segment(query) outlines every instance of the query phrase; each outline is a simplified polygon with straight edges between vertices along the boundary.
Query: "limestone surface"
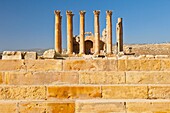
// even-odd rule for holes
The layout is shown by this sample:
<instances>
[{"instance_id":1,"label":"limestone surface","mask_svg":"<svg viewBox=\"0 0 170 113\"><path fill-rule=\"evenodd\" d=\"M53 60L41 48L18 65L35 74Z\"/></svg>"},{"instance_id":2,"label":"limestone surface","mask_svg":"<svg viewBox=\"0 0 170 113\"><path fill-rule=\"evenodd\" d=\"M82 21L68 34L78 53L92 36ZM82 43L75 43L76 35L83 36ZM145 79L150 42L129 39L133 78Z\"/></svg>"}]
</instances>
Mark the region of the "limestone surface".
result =
<instances>
[{"instance_id":1,"label":"limestone surface","mask_svg":"<svg viewBox=\"0 0 170 113\"><path fill-rule=\"evenodd\" d=\"M24 59L29 60L36 60L37 58L37 53L35 52L26 52L24 56Z\"/></svg>"},{"instance_id":2,"label":"limestone surface","mask_svg":"<svg viewBox=\"0 0 170 113\"><path fill-rule=\"evenodd\" d=\"M5 60L7 59L10 60L8 59L13 60L17 60L22 59L22 52L18 51L4 51L2 55L2 59Z\"/></svg>"},{"instance_id":3,"label":"limestone surface","mask_svg":"<svg viewBox=\"0 0 170 113\"><path fill-rule=\"evenodd\" d=\"M17 113L17 103L13 102L0 102L0 112L3 113Z\"/></svg>"},{"instance_id":4,"label":"limestone surface","mask_svg":"<svg viewBox=\"0 0 170 113\"><path fill-rule=\"evenodd\" d=\"M87 101L81 100L77 101L76 102L76 113L126 113L125 110L125 106L123 102L106 101L101 101L95 100L91 101L89 100Z\"/></svg>"},{"instance_id":5,"label":"limestone surface","mask_svg":"<svg viewBox=\"0 0 170 113\"><path fill-rule=\"evenodd\" d=\"M169 105L170 101L170 80L169 82L170 76L170 58L154 58L152 59L127 56L127 58L121 59L117 58L107 59L84 59L72 58L64 60L52 59L30 60L0 60L0 112L7 113L38 113L36 112L45 113L170 113Z\"/></svg>"},{"instance_id":6,"label":"limestone surface","mask_svg":"<svg viewBox=\"0 0 170 113\"><path fill-rule=\"evenodd\" d=\"M170 113L170 102L127 102L127 112L125 113Z\"/></svg>"},{"instance_id":7,"label":"limestone surface","mask_svg":"<svg viewBox=\"0 0 170 113\"><path fill-rule=\"evenodd\" d=\"M100 86L49 86L48 89L48 99L55 99L53 98L60 99L79 99L77 98L82 99L97 98L101 98L101 90Z\"/></svg>"},{"instance_id":8,"label":"limestone surface","mask_svg":"<svg viewBox=\"0 0 170 113\"><path fill-rule=\"evenodd\" d=\"M48 59L55 59L57 55L56 51L54 49L50 49L46 51L43 53L43 58Z\"/></svg>"}]
</instances>

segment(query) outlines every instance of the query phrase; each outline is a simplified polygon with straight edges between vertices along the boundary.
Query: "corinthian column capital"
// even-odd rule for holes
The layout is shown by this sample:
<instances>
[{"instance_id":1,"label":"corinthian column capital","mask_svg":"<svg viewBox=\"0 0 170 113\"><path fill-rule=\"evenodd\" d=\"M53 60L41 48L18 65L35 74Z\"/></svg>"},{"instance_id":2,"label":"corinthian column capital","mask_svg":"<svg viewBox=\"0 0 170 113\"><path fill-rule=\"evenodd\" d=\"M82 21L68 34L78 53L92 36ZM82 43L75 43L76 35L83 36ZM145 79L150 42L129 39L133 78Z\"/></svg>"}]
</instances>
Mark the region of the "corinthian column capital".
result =
<instances>
[{"instance_id":1,"label":"corinthian column capital","mask_svg":"<svg viewBox=\"0 0 170 113\"><path fill-rule=\"evenodd\" d=\"M72 11L67 10L66 13L67 16L74 16L74 13L73 15Z\"/></svg>"},{"instance_id":2,"label":"corinthian column capital","mask_svg":"<svg viewBox=\"0 0 170 113\"><path fill-rule=\"evenodd\" d=\"M59 10L55 10L54 13L56 15L60 15L61 11Z\"/></svg>"},{"instance_id":3,"label":"corinthian column capital","mask_svg":"<svg viewBox=\"0 0 170 113\"><path fill-rule=\"evenodd\" d=\"M106 13L108 15L112 15L112 11L111 10L107 10Z\"/></svg>"},{"instance_id":4,"label":"corinthian column capital","mask_svg":"<svg viewBox=\"0 0 170 113\"><path fill-rule=\"evenodd\" d=\"M94 15L99 15L100 14L100 10L95 10L93 11Z\"/></svg>"},{"instance_id":5,"label":"corinthian column capital","mask_svg":"<svg viewBox=\"0 0 170 113\"><path fill-rule=\"evenodd\" d=\"M82 9L79 13L81 14L79 15L84 15L86 12L83 10Z\"/></svg>"}]
</instances>

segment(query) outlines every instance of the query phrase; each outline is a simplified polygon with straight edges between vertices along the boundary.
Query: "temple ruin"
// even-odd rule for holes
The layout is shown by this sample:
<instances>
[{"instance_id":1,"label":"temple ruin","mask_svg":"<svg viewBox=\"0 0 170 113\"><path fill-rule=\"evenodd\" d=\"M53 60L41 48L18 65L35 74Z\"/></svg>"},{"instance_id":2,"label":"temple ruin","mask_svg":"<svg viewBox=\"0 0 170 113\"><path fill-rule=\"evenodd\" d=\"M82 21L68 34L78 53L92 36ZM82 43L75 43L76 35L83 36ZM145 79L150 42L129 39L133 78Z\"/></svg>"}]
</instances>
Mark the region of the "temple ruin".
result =
<instances>
[{"instance_id":1,"label":"temple ruin","mask_svg":"<svg viewBox=\"0 0 170 113\"><path fill-rule=\"evenodd\" d=\"M94 16L94 34L93 34L90 32L85 32L85 11L81 11L79 12L80 16L80 28L79 35L77 36L73 36L73 19L74 13L73 15L72 11L66 11L67 23L67 54L74 54L72 53L79 54L92 54L96 55L103 54L113 54L112 45L112 11L108 10L106 12L106 29L103 30L101 38L100 35L100 29L99 18L100 12L99 10L95 10L94 12L93 10ZM62 30L61 26L62 22L62 17L59 10L56 10L55 13L55 48L56 52L61 53L62 53ZM116 26L116 35L117 43L116 41L117 49L117 53L122 52L123 52L123 31L122 18L118 18L118 22ZM84 36L87 35L86 37Z\"/></svg>"}]
</instances>

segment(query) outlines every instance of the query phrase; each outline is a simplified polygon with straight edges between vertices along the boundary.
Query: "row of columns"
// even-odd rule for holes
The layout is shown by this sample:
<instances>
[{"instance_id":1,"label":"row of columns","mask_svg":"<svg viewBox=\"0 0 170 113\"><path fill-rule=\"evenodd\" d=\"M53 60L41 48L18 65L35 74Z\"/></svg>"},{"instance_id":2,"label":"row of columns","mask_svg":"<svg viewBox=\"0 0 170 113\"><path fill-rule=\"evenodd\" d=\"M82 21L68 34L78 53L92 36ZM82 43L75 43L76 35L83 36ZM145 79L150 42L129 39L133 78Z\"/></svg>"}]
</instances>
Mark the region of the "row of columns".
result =
<instances>
[{"instance_id":1,"label":"row of columns","mask_svg":"<svg viewBox=\"0 0 170 113\"><path fill-rule=\"evenodd\" d=\"M55 11L55 48L56 52L61 53L62 51L62 43L61 39L62 35L61 30L61 22L62 16L60 15L60 11L56 10L58 11ZM72 54L73 52L73 19L74 13L73 15L72 11L68 11L66 12L67 18L67 54ZM96 10L92 13L94 13L94 51L95 53L93 54L100 54L100 34L99 17L100 11L98 10ZM112 54L112 11L108 10L107 12L106 10L106 28L107 32L106 49L106 53L108 54ZM84 38L85 28L85 11L80 11L80 39L79 48L80 46L79 52L80 54L84 54L85 52L85 41L84 43L85 37ZM122 24L122 20L120 17L118 20L117 27L117 31L116 31L118 42L117 40L117 45L122 47L118 47L118 52L123 51L123 33Z\"/></svg>"}]
</instances>

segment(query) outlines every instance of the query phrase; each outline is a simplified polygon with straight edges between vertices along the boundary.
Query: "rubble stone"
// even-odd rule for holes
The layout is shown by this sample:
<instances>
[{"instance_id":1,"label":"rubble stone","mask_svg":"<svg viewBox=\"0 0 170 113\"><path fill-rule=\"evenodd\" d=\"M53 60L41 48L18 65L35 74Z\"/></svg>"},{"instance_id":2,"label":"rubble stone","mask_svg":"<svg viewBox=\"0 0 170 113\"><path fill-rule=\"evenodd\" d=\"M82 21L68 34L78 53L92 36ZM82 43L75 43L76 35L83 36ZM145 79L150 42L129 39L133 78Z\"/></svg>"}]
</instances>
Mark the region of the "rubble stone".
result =
<instances>
[{"instance_id":1,"label":"rubble stone","mask_svg":"<svg viewBox=\"0 0 170 113\"><path fill-rule=\"evenodd\" d=\"M33 60L37 59L37 53L35 52L26 52L24 58L25 59L29 60Z\"/></svg>"},{"instance_id":2,"label":"rubble stone","mask_svg":"<svg viewBox=\"0 0 170 113\"><path fill-rule=\"evenodd\" d=\"M60 56L60 54L57 54L55 50L54 49L50 49L46 51L43 53L43 58L48 59L54 59L58 56Z\"/></svg>"},{"instance_id":3,"label":"rubble stone","mask_svg":"<svg viewBox=\"0 0 170 113\"><path fill-rule=\"evenodd\" d=\"M8 59L9 61L9 59L16 60L22 59L22 52L18 51L4 51L2 55L2 59L4 60Z\"/></svg>"}]
</instances>

